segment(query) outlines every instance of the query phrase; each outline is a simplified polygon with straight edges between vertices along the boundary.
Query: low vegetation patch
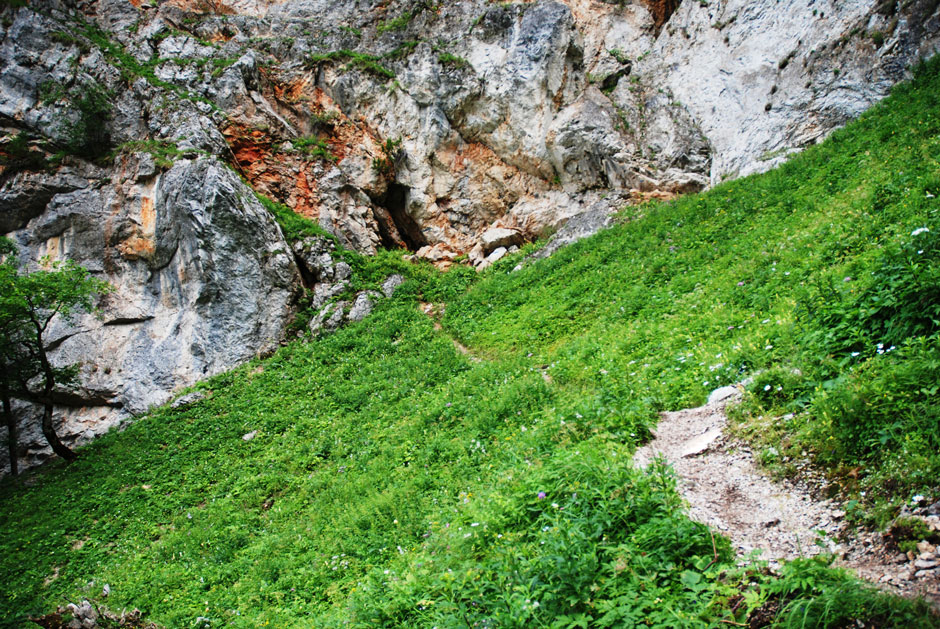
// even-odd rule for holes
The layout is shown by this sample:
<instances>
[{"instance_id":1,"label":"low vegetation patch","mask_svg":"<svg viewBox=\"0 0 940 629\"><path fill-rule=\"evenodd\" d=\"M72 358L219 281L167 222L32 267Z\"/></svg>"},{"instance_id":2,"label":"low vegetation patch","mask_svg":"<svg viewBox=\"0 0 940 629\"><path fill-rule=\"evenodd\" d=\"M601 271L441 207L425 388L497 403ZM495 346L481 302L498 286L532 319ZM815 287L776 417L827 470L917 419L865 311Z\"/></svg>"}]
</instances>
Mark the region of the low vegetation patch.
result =
<instances>
[{"instance_id":1,"label":"low vegetation patch","mask_svg":"<svg viewBox=\"0 0 940 629\"><path fill-rule=\"evenodd\" d=\"M936 361L938 356L936 306L937 169L940 158L940 63L932 63L861 120L771 172L720 185L707 193L629 209L615 227L514 272L518 257L501 260L481 275L461 266L443 274L386 252L372 259L350 254L355 287L369 287L395 271L409 278L392 299L382 300L368 319L313 342L289 344L274 355L197 385L206 398L181 409L162 408L80 450L78 462L56 464L0 488L0 572L6 577L0 605L14 621L48 612L65 597L96 596L109 584L109 608L135 607L165 626L470 627L758 627L940 627L925 603L890 597L830 566L827 558L793 561L774 575L758 561L739 567L727 540L686 517L671 470L661 463L637 472L629 459L663 410L700 405L712 388L754 378L737 416L741 433L790 457L803 452L830 471L857 467L857 485L844 490L867 511L892 513L916 491L937 499ZM313 224L262 198L292 239L319 233ZM418 301L445 305L441 331L418 308ZM454 337L481 359L474 362L454 348ZM909 541L919 532L898 528L898 540Z\"/></svg>"},{"instance_id":2,"label":"low vegetation patch","mask_svg":"<svg viewBox=\"0 0 940 629\"><path fill-rule=\"evenodd\" d=\"M326 53L309 55L306 63L307 67L314 67L319 64L328 61L349 61L347 67L353 68L357 68L380 78L395 79L395 73L380 64L381 57L360 53L345 49Z\"/></svg>"}]
</instances>

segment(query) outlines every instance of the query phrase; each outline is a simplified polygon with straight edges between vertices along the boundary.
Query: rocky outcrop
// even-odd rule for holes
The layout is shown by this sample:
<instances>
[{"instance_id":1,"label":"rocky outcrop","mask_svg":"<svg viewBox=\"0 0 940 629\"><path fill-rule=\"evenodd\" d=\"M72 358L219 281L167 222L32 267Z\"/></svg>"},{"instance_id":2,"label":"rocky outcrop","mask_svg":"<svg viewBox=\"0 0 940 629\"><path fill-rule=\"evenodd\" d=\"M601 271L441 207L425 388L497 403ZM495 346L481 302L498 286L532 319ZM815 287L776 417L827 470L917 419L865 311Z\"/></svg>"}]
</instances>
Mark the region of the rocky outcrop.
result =
<instances>
[{"instance_id":1,"label":"rocky outcrop","mask_svg":"<svg viewBox=\"0 0 940 629\"><path fill-rule=\"evenodd\" d=\"M788 154L820 140L885 96L892 86L907 75L908 67L940 51L940 16L934 1L890 2L867 0L831 0L813 3L737 0L704 3L683 2L637 69L640 74L659 77L657 83L691 114L712 147L711 182L765 170L779 164Z\"/></svg>"},{"instance_id":2,"label":"rocky outcrop","mask_svg":"<svg viewBox=\"0 0 940 629\"><path fill-rule=\"evenodd\" d=\"M49 334L56 364L81 364L80 388L60 392L60 431L72 440L85 440L103 432L125 418L167 401L177 389L228 369L276 346L292 312L291 307L299 281L297 267L278 226L234 173L210 158L180 161L164 173L154 172L152 160L129 160L111 180L85 181L83 186L53 195L44 212L13 232L27 267L40 266L42 258L72 259L109 281L114 290L102 299L98 316L84 316L71 323L57 321ZM46 455L34 421L24 421L23 446L32 446L27 456L40 458ZM20 405L23 416L33 412L29 405Z\"/></svg>"}]
</instances>

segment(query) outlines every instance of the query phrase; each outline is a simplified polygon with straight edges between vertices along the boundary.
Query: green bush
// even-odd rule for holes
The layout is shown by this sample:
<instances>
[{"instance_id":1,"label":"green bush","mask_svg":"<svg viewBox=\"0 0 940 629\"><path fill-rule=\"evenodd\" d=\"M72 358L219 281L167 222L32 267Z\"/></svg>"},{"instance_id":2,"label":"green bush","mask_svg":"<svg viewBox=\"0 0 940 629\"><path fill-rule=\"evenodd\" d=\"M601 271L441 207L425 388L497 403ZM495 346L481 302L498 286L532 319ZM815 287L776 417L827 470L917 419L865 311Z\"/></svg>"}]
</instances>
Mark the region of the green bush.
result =
<instances>
[{"instance_id":1,"label":"green bush","mask_svg":"<svg viewBox=\"0 0 940 629\"><path fill-rule=\"evenodd\" d=\"M293 147L312 159L321 159L325 161L334 162L338 159L332 153L329 146L324 140L317 137L302 137L292 140Z\"/></svg>"},{"instance_id":2,"label":"green bush","mask_svg":"<svg viewBox=\"0 0 940 629\"><path fill-rule=\"evenodd\" d=\"M926 451L940 452L940 406L937 402L940 385L937 376L940 371L940 338L934 337L912 339L897 348L890 348L866 361L847 375L839 387L823 391L812 400L811 413L830 426L838 445L829 455L854 461L869 459L903 447L906 441L921 440ZM940 456L933 463L934 474L930 469L910 470L910 481L919 476L936 478Z\"/></svg>"},{"instance_id":3,"label":"green bush","mask_svg":"<svg viewBox=\"0 0 940 629\"><path fill-rule=\"evenodd\" d=\"M822 287L818 287L803 303L806 341L826 353L842 355L873 355L880 349L898 345L908 338L930 335L940 330L940 224L931 222L927 225L916 226L900 244L890 243L873 265L874 269L861 278L847 276L840 280L830 280ZM926 196L931 188L936 188L935 182L930 182L915 194ZM876 196L883 196L883 185L876 188Z\"/></svg>"},{"instance_id":4,"label":"green bush","mask_svg":"<svg viewBox=\"0 0 940 629\"><path fill-rule=\"evenodd\" d=\"M111 95L107 90L96 84L87 84L70 91L70 108L74 117L66 125L66 151L89 160L95 160L107 154L112 146L108 126L111 116Z\"/></svg>"}]
</instances>

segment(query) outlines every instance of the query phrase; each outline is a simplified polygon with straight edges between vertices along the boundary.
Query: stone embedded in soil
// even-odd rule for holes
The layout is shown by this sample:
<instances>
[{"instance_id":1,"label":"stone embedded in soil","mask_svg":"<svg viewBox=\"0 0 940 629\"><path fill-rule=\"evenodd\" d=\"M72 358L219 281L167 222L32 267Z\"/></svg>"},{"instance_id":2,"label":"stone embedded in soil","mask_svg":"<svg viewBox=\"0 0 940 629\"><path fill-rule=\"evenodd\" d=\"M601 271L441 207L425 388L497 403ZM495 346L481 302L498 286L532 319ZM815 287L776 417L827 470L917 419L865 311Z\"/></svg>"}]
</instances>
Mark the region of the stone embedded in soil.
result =
<instances>
[{"instance_id":1,"label":"stone embedded in soil","mask_svg":"<svg viewBox=\"0 0 940 629\"><path fill-rule=\"evenodd\" d=\"M480 242L484 251L489 252L501 247L508 247L519 244L523 239L518 231L504 228L490 228L483 233L480 238Z\"/></svg>"},{"instance_id":2,"label":"stone embedded in soil","mask_svg":"<svg viewBox=\"0 0 940 629\"><path fill-rule=\"evenodd\" d=\"M720 428L712 428L701 435L689 440L683 448L680 456L685 457L693 456L706 451L709 447L721 434Z\"/></svg>"}]
</instances>

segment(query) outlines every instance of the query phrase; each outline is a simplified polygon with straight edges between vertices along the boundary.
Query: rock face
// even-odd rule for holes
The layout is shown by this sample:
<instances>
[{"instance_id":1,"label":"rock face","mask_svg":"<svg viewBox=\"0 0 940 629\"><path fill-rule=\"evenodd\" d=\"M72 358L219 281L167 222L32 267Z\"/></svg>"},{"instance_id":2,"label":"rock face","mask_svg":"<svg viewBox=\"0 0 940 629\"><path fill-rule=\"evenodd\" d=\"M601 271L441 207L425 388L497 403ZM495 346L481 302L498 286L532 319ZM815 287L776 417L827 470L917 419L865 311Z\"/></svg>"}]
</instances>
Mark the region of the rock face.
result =
<instances>
[{"instance_id":1,"label":"rock face","mask_svg":"<svg viewBox=\"0 0 940 629\"><path fill-rule=\"evenodd\" d=\"M60 432L80 441L105 431L122 419L167 401L176 390L274 348L291 314L292 299L299 283L298 270L278 226L234 173L213 159L183 160L159 176L140 162L121 180L89 182L77 190L56 194L43 213L11 234L19 244L27 267L38 266L41 258L72 259L107 279L115 290L101 300L99 317L84 316L69 324L60 321L51 329L49 339L58 348L51 354L57 364L81 363L80 390L63 392ZM41 443L35 422L27 421L23 444ZM28 415L34 410L23 404L21 412ZM29 456L43 457L42 448Z\"/></svg>"},{"instance_id":2,"label":"rock face","mask_svg":"<svg viewBox=\"0 0 940 629\"><path fill-rule=\"evenodd\" d=\"M405 248L446 268L465 253L469 262L483 268L524 242L558 231L557 247L606 225L609 213L630 202L698 190L726 178L766 169L862 112L908 74L911 64L938 51L940 20L936 1L834 0L640 0L536 0L508 5L482 0L433 4L402 0L234 0L227 2L92 0L37 0L28 6L0 8L0 228L20 242L26 264L35 265L44 256L73 258L117 287L102 305L102 320L85 317L72 326L60 325L56 361L83 363L81 391L63 392L62 432L73 441L90 437L121 419L168 399L175 390L263 351L282 336L301 285L313 290L315 326L332 327L368 311L378 294L335 305L351 272L317 241L288 244L252 191L265 195L314 220L346 247L370 254L379 247Z\"/></svg>"}]
</instances>

